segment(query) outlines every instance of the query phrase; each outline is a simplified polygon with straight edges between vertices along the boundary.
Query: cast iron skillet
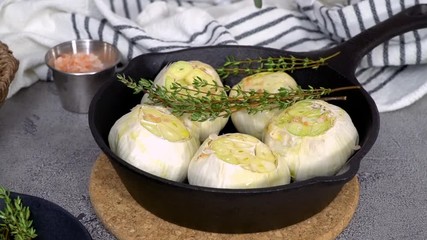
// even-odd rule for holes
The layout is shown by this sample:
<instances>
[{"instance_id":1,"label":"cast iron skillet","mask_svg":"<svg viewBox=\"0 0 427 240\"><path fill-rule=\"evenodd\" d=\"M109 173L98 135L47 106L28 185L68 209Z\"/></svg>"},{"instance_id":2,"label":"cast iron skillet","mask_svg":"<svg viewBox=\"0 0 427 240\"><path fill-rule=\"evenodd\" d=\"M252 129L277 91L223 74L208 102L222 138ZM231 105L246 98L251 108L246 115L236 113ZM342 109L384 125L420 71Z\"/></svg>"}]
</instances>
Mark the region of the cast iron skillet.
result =
<instances>
[{"instance_id":1,"label":"cast iron skillet","mask_svg":"<svg viewBox=\"0 0 427 240\"><path fill-rule=\"evenodd\" d=\"M359 133L361 148L349 159L347 164L338 175L330 177L319 177L283 186L248 190L217 189L193 186L187 184L170 181L157 177L133 167L118 157L109 149L107 136L114 122L140 102L142 95L134 95L131 90L113 78L100 89L92 101L89 112L89 125L96 142L109 159L132 197L143 207L159 217L182 226L205 231L231 233L256 232L277 229L302 221L321 211L336 197L343 185L353 178L358 171L361 160L371 148L377 137L379 129L379 116L375 103L364 89L345 92L348 100L332 102L342 107L349 113ZM396 35L427 26L427 5L418 5L405 10L400 13L334 48L322 51L299 53L266 48L247 46L219 46L194 48L173 52L147 54L135 57L121 73L136 79L143 77L151 80L168 63L179 60L200 60L218 68L223 64L227 56L233 56L238 59L283 56L290 56L315 58L328 56L333 53L340 52L328 65L315 70L311 69L295 71L292 75L301 86L326 87L360 85L354 76L354 72L361 58L376 46ZM238 79L226 79L225 84L233 85ZM223 132L235 131L230 123Z\"/></svg>"}]
</instances>

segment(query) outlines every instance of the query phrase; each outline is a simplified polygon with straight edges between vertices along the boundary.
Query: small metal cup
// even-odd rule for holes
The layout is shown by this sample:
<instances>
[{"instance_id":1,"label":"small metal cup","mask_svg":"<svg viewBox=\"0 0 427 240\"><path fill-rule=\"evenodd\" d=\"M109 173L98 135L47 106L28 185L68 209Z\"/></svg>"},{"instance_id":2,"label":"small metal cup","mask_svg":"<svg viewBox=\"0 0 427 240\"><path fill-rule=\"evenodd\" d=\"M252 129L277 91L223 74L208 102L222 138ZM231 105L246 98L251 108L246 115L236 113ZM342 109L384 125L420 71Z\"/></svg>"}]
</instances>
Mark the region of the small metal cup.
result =
<instances>
[{"instance_id":1,"label":"small metal cup","mask_svg":"<svg viewBox=\"0 0 427 240\"><path fill-rule=\"evenodd\" d=\"M63 108L69 111L79 113L88 113L89 107L93 97L101 85L107 80L112 78L116 70L117 65L121 59L120 51L114 46L105 42L97 40L88 40L74 40L62 43L50 49L45 56L45 61L47 65L51 70L53 75L53 80L57 88L61 104ZM75 54L78 53L91 53L97 56L103 64L104 68L100 71L80 73L71 73L62 71L55 68L55 59L64 54Z\"/></svg>"}]
</instances>

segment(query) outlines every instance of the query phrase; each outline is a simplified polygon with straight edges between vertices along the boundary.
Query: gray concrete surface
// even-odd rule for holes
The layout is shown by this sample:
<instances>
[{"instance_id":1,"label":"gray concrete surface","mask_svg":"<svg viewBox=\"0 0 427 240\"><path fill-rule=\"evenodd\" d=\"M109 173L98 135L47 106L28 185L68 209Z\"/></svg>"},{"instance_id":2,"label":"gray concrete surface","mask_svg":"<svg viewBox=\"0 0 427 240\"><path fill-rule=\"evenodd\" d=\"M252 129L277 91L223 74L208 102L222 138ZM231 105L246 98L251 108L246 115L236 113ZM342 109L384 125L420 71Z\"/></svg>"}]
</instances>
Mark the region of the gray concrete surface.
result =
<instances>
[{"instance_id":1,"label":"gray concrete surface","mask_svg":"<svg viewBox=\"0 0 427 240\"><path fill-rule=\"evenodd\" d=\"M13 191L38 196L59 204L80 220L90 232L94 239L110 240L115 239L98 220L89 201L88 184L92 166L100 151L93 139L88 126L87 115L71 113L62 109L53 82L40 82L28 88L22 90L0 107L0 184ZM358 175L360 180L361 188L360 203L352 221L338 239L361 240L399 239L422 240L427 239L427 96L413 105L399 111L381 114L381 129L377 142L363 161Z\"/></svg>"}]
</instances>

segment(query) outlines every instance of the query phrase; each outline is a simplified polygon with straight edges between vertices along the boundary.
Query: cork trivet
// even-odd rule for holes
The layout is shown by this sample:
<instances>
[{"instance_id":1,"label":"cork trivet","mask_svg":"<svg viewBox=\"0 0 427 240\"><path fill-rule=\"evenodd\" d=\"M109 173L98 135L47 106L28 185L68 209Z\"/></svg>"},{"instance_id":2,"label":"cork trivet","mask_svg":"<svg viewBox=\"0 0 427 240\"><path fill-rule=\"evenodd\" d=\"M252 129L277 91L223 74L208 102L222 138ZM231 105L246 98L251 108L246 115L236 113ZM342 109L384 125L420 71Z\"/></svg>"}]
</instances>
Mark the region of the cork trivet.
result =
<instances>
[{"instance_id":1,"label":"cork trivet","mask_svg":"<svg viewBox=\"0 0 427 240\"><path fill-rule=\"evenodd\" d=\"M324 210L308 219L296 224L276 230L258 233L233 234L211 233L190 229L173 224L161 219L147 211L136 202L127 191L107 157L102 153L96 161L93 167L90 179L89 187L89 191L91 202L97 215L106 228L119 240L137 240L141 239L148 240L197 240L201 239L208 240L268 240L297 239L302 240L306 239L327 240L334 239L346 228L353 216L358 204L359 198L359 184L357 178L353 179L345 185L337 196Z\"/></svg>"}]
</instances>

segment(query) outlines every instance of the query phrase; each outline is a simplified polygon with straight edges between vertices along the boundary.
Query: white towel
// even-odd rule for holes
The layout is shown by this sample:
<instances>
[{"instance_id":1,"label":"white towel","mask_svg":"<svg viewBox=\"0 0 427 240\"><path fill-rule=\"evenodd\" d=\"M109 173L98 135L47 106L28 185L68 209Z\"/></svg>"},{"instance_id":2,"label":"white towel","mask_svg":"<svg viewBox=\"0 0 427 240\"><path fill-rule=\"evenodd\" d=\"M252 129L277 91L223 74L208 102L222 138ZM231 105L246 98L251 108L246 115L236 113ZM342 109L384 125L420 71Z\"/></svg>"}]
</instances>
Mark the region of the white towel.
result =
<instances>
[{"instance_id":1,"label":"white towel","mask_svg":"<svg viewBox=\"0 0 427 240\"><path fill-rule=\"evenodd\" d=\"M49 48L59 43L73 39L100 39L116 45L121 52L125 62L142 53L172 51L197 46L229 44L256 45L294 51L307 51L332 47L385 19L415 4L427 3L427 0L396 1L386 0L296 0L292 1L274 0L264 0L262 9L256 8L252 0L166 0L162 1L144 0L78 0L68 1L46 0L0 0L0 40L9 46L20 61L20 67L11 86L8 98L39 80L51 81L48 70L44 62L44 55ZM375 100L381 112L396 110L412 104L427 93L427 66L427 29L421 29L397 37L377 47L363 59L356 73L357 78Z\"/></svg>"}]
</instances>

